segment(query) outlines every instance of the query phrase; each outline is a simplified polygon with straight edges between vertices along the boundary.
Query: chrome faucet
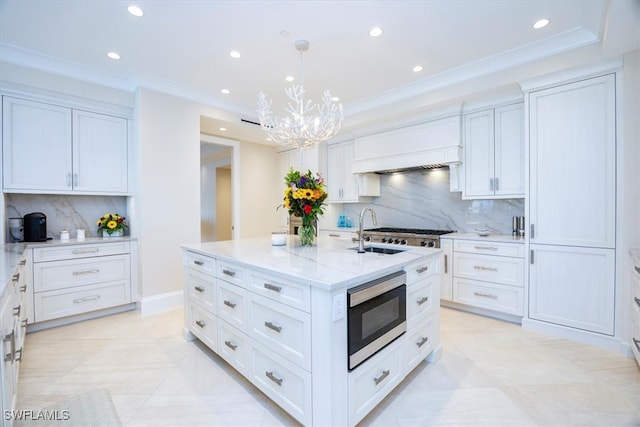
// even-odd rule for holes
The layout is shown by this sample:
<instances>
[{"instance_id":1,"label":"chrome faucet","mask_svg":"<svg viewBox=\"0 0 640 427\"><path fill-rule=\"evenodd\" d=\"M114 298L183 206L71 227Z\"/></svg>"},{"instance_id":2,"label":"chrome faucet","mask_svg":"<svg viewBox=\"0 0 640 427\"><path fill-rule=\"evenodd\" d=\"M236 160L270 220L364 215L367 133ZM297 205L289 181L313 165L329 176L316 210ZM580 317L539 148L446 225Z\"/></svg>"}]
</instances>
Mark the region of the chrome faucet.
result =
<instances>
[{"instance_id":1,"label":"chrome faucet","mask_svg":"<svg viewBox=\"0 0 640 427\"><path fill-rule=\"evenodd\" d=\"M368 210L371 212L372 220L373 225L377 225L377 221L375 212L373 209L365 207L361 211L359 218L359 235L358 233L359 240L358 249L357 253L365 253L364 245L363 226L365 212Z\"/></svg>"}]
</instances>

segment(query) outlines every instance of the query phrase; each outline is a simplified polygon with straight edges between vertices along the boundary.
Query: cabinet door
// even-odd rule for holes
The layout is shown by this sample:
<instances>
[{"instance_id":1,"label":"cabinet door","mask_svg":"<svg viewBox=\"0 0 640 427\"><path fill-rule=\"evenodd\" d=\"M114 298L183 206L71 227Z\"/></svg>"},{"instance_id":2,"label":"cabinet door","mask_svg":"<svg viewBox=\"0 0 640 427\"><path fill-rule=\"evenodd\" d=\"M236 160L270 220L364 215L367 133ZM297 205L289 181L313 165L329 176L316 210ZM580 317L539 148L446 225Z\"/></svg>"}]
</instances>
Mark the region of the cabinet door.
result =
<instances>
[{"instance_id":1,"label":"cabinet door","mask_svg":"<svg viewBox=\"0 0 640 427\"><path fill-rule=\"evenodd\" d=\"M14 98L3 97L3 185L6 190L71 191L72 178L71 149L72 130L71 109L57 106Z\"/></svg>"},{"instance_id":2,"label":"cabinet door","mask_svg":"<svg viewBox=\"0 0 640 427\"><path fill-rule=\"evenodd\" d=\"M441 284L441 290L440 295L441 299L451 301L453 297L453 240L449 239L441 239L440 241L441 249L443 253L442 257L443 261L443 276Z\"/></svg>"},{"instance_id":3,"label":"cabinet door","mask_svg":"<svg viewBox=\"0 0 640 427\"><path fill-rule=\"evenodd\" d=\"M107 193L126 193L128 189L128 140L127 119L77 110L73 110L73 186L76 191Z\"/></svg>"},{"instance_id":4,"label":"cabinet door","mask_svg":"<svg viewBox=\"0 0 640 427\"><path fill-rule=\"evenodd\" d=\"M531 242L592 247L615 247L615 210L616 206L615 163L616 138L615 129L615 75L609 75L530 93L530 206Z\"/></svg>"},{"instance_id":5,"label":"cabinet door","mask_svg":"<svg viewBox=\"0 0 640 427\"><path fill-rule=\"evenodd\" d=\"M327 171L326 182L328 195L327 202L342 202L341 198L343 189L344 174L345 170L343 156L343 149L341 144L327 145Z\"/></svg>"},{"instance_id":6,"label":"cabinet door","mask_svg":"<svg viewBox=\"0 0 640 427\"><path fill-rule=\"evenodd\" d=\"M614 249L604 249L542 245L531 245L532 255L532 263L530 267L529 316L534 319L609 335L614 335L615 258Z\"/></svg>"},{"instance_id":7,"label":"cabinet door","mask_svg":"<svg viewBox=\"0 0 640 427\"><path fill-rule=\"evenodd\" d=\"M494 190L496 196L524 197L524 120L523 103L495 109L495 165Z\"/></svg>"},{"instance_id":8,"label":"cabinet door","mask_svg":"<svg viewBox=\"0 0 640 427\"><path fill-rule=\"evenodd\" d=\"M494 195L494 109L471 114L464 115L464 131L465 138L464 143L465 193L465 197L490 196Z\"/></svg>"}]
</instances>

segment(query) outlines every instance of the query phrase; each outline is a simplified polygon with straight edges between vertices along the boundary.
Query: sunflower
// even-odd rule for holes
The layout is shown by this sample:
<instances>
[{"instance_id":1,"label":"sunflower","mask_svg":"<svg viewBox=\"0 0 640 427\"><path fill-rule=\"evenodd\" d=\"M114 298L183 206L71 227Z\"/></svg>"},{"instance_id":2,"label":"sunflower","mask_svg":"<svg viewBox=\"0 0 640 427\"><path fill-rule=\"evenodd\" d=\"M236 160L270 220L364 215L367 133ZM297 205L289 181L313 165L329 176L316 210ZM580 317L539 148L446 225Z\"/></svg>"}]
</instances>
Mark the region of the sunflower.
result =
<instances>
[{"instance_id":1,"label":"sunflower","mask_svg":"<svg viewBox=\"0 0 640 427\"><path fill-rule=\"evenodd\" d=\"M111 229L115 229L118 224L118 222L114 220L111 220L107 222L107 228Z\"/></svg>"}]
</instances>

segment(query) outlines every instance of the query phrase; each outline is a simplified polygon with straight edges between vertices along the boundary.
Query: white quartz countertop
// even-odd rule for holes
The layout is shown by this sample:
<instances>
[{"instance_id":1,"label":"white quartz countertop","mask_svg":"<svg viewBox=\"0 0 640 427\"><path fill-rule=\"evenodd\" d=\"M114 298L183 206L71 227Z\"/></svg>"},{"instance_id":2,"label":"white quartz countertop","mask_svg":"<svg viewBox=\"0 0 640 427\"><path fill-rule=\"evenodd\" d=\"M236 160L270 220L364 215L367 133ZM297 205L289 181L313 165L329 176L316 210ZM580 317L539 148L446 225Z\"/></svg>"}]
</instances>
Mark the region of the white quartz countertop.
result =
<instances>
[{"instance_id":1,"label":"white quartz countertop","mask_svg":"<svg viewBox=\"0 0 640 427\"><path fill-rule=\"evenodd\" d=\"M396 271L413 262L439 256L442 250L418 247L402 247L407 250L393 255L372 253L360 254L348 248L355 248L357 243L323 237L317 238L312 247L301 247L295 236L289 236L285 246L272 246L270 238L241 239L218 242L200 243L183 245L182 248L204 255L208 255L223 260L232 262L275 275L284 276L300 282L330 290L352 287ZM392 245L374 245L380 247L399 248Z\"/></svg>"},{"instance_id":2,"label":"white quartz countertop","mask_svg":"<svg viewBox=\"0 0 640 427\"><path fill-rule=\"evenodd\" d=\"M475 232L468 232L464 233L460 232L456 232L440 236L441 239L449 239L468 240L489 241L500 242L517 243L524 244L525 238L521 236L514 236L510 234L491 233L487 236L481 236Z\"/></svg>"}]
</instances>

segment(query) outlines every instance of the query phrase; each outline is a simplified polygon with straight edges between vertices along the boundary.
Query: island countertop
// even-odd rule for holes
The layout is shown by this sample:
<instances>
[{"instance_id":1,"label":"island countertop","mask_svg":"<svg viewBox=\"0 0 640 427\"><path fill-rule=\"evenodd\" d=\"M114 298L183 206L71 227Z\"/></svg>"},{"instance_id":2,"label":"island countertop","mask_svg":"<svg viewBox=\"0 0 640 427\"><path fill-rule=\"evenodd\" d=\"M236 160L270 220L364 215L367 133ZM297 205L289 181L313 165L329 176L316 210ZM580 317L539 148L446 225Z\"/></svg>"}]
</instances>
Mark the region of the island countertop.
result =
<instances>
[{"instance_id":1,"label":"island countertop","mask_svg":"<svg viewBox=\"0 0 640 427\"><path fill-rule=\"evenodd\" d=\"M373 245L380 247L386 247L404 250L398 254L358 253L356 249L357 243L321 237L316 239L312 247L301 247L295 236L289 236L284 246L272 246L270 238L239 239L226 241L200 243L183 245L182 248L202 255L208 256L261 270L268 273L284 276L318 287L330 290L354 286L400 269L408 264L439 256L441 249L392 245Z\"/></svg>"}]
</instances>

